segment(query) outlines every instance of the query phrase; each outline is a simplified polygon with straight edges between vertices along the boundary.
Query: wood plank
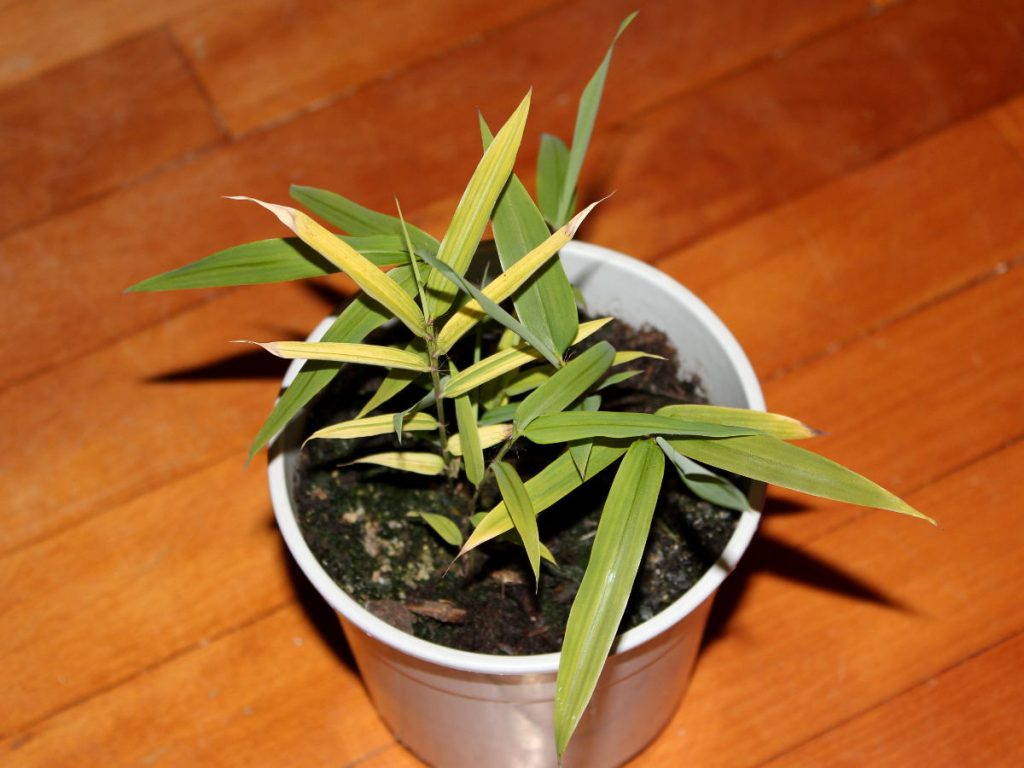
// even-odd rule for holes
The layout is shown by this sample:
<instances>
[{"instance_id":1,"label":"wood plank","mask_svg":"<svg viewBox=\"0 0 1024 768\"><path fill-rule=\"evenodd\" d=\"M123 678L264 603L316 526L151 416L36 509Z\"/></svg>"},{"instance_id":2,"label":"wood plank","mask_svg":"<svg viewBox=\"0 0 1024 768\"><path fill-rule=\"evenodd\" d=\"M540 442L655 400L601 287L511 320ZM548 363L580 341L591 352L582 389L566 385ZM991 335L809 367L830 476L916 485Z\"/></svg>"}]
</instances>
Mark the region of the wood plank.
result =
<instances>
[{"instance_id":1,"label":"wood plank","mask_svg":"<svg viewBox=\"0 0 1024 768\"><path fill-rule=\"evenodd\" d=\"M71 3L61 0L12 0L0 5L0 88L26 82L75 59L91 55L158 26L179 15L189 13L209 5L209 0L167 0L157 3L140 3L135 0L81 0Z\"/></svg>"},{"instance_id":2,"label":"wood plank","mask_svg":"<svg viewBox=\"0 0 1024 768\"><path fill-rule=\"evenodd\" d=\"M1017 33L1024 21L1024 6L1012 0L905 2L786 53L772 62L741 72L620 125L603 137L588 176L593 191L583 196L589 199L617 189L617 195L586 232L588 238L649 259L809 190L1020 93L1024 79L1024 53Z\"/></svg>"},{"instance_id":3,"label":"wood plank","mask_svg":"<svg viewBox=\"0 0 1024 768\"><path fill-rule=\"evenodd\" d=\"M0 181L0 235L123 186L186 154L218 143L223 138L205 99L166 32L157 31L139 36L0 93L0 117L4 139L0 144L0 165L5 169Z\"/></svg>"},{"instance_id":4,"label":"wood plank","mask_svg":"<svg viewBox=\"0 0 1024 768\"><path fill-rule=\"evenodd\" d=\"M261 457L247 473L243 469L247 445L270 410L286 362L227 342L232 338L272 339L303 337L331 308L308 289L294 283L284 289L260 288L235 294L137 334L61 368L59 374L8 389L4 396L5 429L0 431L0 441L9 458L0 465L0 485L6 497L1 552L14 549L170 481L226 458L233 462L240 481L262 483Z\"/></svg>"},{"instance_id":5,"label":"wood plank","mask_svg":"<svg viewBox=\"0 0 1024 768\"><path fill-rule=\"evenodd\" d=\"M767 386L769 407L799 417L829 433L814 440L813 449L855 469L897 493L908 493L1020 436L1024 430L1024 404L1020 397L1020 383L1024 376L1024 349L1005 341L1024 333L1024 315L1018 311L1024 298L1024 270L1018 267L994 276L844 349L841 354L826 357ZM779 490L773 494L780 506L791 504L812 514L769 514L764 528L789 543L802 542L864 514L859 508L835 504Z\"/></svg>"},{"instance_id":6,"label":"wood plank","mask_svg":"<svg viewBox=\"0 0 1024 768\"><path fill-rule=\"evenodd\" d=\"M530 25L492 41L476 41L391 80L372 84L337 104L198 159L75 212L0 241L0 258L5 278L25 291L19 306L0 304L0 322L8 331L0 342L1 386L213 297L210 292L166 295L133 302L111 300L116 291L151 274L177 266L238 242L280 234L280 228L262 212L231 207L217 196L244 193L270 200L284 200L288 183L297 182L336 189L374 207L391 209L396 192L412 216L426 206L440 215L416 222L442 232L480 151L473 110L478 105L493 120L510 112L530 83L536 84L535 105L524 160L529 165L540 126L569 135L578 94L596 63L591 58L565 57ZM622 120L664 92L715 70L684 71L665 66L675 56L679 33L680 23L658 23L676 4L665 4L650 20L643 40L633 36L632 49L623 48L608 84L605 121ZM808 19L831 20L837 11L800 11L818 6L792 0L762 28L748 27L734 57L708 53L721 47L719 37L708 37L691 54L697 62L702 53L717 66L736 65L814 27ZM599 34L581 21L596 17L596 8L576 5L571 12L576 23L557 28L568 45L576 40L599 53L619 17L601 6L603 28ZM79 345L68 346L68 336L102 314L103 319ZM645 76L643 89L627 87L632 76ZM88 249L102 251L103 259L81 259ZM408 141L409 120L416 124L417 142ZM664 80L655 80L636 67L648 66ZM48 279L57 269L63 277L57 285ZM453 87L463 108L453 110Z\"/></svg>"},{"instance_id":7,"label":"wood plank","mask_svg":"<svg viewBox=\"0 0 1024 768\"><path fill-rule=\"evenodd\" d=\"M167 663L134 677L129 684L98 694L17 736L0 742L1 751L18 766L145 765L195 766L201 765L318 766L347 765L394 742L375 713L355 672L337 657L337 634L322 635L303 607L293 604L226 637L187 650ZM327 624L334 618L314 607L314 618Z\"/></svg>"},{"instance_id":8,"label":"wood plank","mask_svg":"<svg viewBox=\"0 0 1024 768\"><path fill-rule=\"evenodd\" d=\"M7 735L43 717L123 681L181 651L228 631L294 598L283 547L271 515L264 473L244 470L235 456L108 511L55 537L0 559L0 620L5 628L0 639L0 667L5 684L0 695L0 734Z\"/></svg>"},{"instance_id":9,"label":"wood plank","mask_svg":"<svg viewBox=\"0 0 1024 768\"><path fill-rule=\"evenodd\" d=\"M646 751L638 763L647 766L677 766L683 760L699 766L754 766L887 700L1024 627L1024 606L1009 585L1024 579L1024 563L1019 556L1024 540L1006 478L1013 477L1024 458L1024 443L1020 443L946 477L910 499L920 507L933 511L942 523L938 529L885 515L872 515L832 533L797 552L763 540L751 550L738 607L701 657L690 691L664 737ZM726 600L737 600L736 585L726 586Z\"/></svg>"},{"instance_id":10,"label":"wood plank","mask_svg":"<svg viewBox=\"0 0 1024 768\"><path fill-rule=\"evenodd\" d=\"M992 112L990 119L1003 138L1020 155L1024 158L1024 98L1018 98L1009 102Z\"/></svg>"},{"instance_id":11,"label":"wood plank","mask_svg":"<svg viewBox=\"0 0 1024 768\"><path fill-rule=\"evenodd\" d=\"M511 4L502 1L448 0L426 4L412 0L382 4L369 0L341 4L290 0L244 1L217 6L179 18L172 28L233 134L239 134L283 118L376 79L389 76L454 47L553 4L555 0L533 0Z\"/></svg>"},{"instance_id":12,"label":"wood plank","mask_svg":"<svg viewBox=\"0 0 1024 768\"><path fill-rule=\"evenodd\" d=\"M980 765L1019 765L1024 762L1024 738L1014 716L1006 716L1024 711L1024 691L1019 684L1019 672L1024 666L1024 635L1018 634L991 649L923 682L898 696L765 765L778 767L817 766L824 765L853 768L866 765L897 768L908 765L949 766Z\"/></svg>"},{"instance_id":13,"label":"wood plank","mask_svg":"<svg viewBox=\"0 0 1024 768\"><path fill-rule=\"evenodd\" d=\"M1017 201L1024 199L1024 168L985 117L955 127L862 171L848 175L795 201L671 254L655 263L700 295L729 326L749 354L757 372L767 380L854 339L868 329L906 314L1024 253L1024 218L1016 215Z\"/></svg>"}]
</instances>

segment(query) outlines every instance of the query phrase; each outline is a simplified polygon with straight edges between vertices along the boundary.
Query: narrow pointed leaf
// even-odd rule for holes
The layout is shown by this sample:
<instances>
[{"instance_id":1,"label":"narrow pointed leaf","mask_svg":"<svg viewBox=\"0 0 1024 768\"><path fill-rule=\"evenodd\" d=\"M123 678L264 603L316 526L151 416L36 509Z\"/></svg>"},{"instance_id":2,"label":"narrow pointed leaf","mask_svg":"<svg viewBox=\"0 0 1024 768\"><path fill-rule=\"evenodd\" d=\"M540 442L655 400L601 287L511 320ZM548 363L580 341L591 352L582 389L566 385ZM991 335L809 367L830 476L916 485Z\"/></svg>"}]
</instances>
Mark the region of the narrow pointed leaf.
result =
<instances>
[{"instance_id":1,"label":"narrow pointed leaf","mask_svg":"<svg viewBox=\"0 0 1024 768\"><path fill-rule=\"evenodd\" d=\"M665 435L694 436L721 438L754 434L752 429L697 422L690 422L663 416L641 413L598 411L594 412L566 412L537 417L523 432L524 436L537 444L549 444L584 439L602 438L621 439Z\"/></svg>"},{"instance_id":2,"label":"narrow pointed leaf","mask_svg":"<svg viewBox=\"0 0 1024 768\"><path fill-rule=\"evenodd\" d=\"M738 427L748 427L763 433L785 440L793 440L813 437L820 434L820 432L789 416L745 409L695 404L681 404L666 406L658 410L657 414L693 421L700 421Z\"/></svg>"},{"instance_id":3,"label":"narrow pointed leaf","mask_svg":"<svg viewBox=\"0 0 1024 768\"><path fill-rule=\"evenodd\" d=\"M668 443L678 452L697 461L746 477L829 499L902 513L934 522L931 518L921 513L893 494L864 477L827 458L768 435L751 435L718 441L695 438L669 438Z\"/></svg>"},{"instance_id":4,"label":"narrow pointed leaf","mask_svg":"<svg viewBox=\"0 0 1024 768\"><path fill-rule=\"evenodd\" d=\"M270 211L302 240L350 276L362 290L390 311L419 337L426 335L422 312L413 300L368 259L302 212L290 207L273 204L246 197L233 197L229 199L249 200L258 204Z\"/></svg>"},{"instance_id":5,"label":"narrow pointed leaf","mask_svg":"<svg viewBox=\"0 0 1024 768\"><path fill-rule=\"evenodd\" d=\"M263 240L240 245L220 251L190 264L147 279L128 288L126 292L158 291L251 285L296 280L336 273L340 269L296 237ZM400 241L392 236L354 237L338 236L378 266L388 266L404 262L406 257Z\"/></svg>"},{"instance_id":6,"label":"narrow pointed leaf","mask_svg":"<svg viewBox=\"0 0 1024 768\"><path fill-rule=\"evenodd\" d=\"M400 223L397 218L366 208L336 193L321 189L296 185L292 185L290 192L292 198L338 228L355 236L382 235L400 236L402 232ZM430 235L412 225L408 225L410 236L418 252L437 253L439 246L438 241Z\"/></svg>"},{"instance_id":7,"label":"narrow pointed leaf","mask_svg":"<svg viewBox=\"0 0 1024 768\"><path fill-rule=\"evenodd\" d=\"M590 440L580 440L569 443L569 452L581 477L585 477L590 455L593 447L593 442ZM572 410L592 411L596 411L600 409L601 399L600 395L593 395L584 399L578 406Z\"/></svg>"},{"instance_id":8,"label":"narrow pointed leaf","mask_svg":"<svg viewBox=\"0 0 1024 768\"><path fill-rule=\"evenodd\" d=\"M561 222L571 217L571 207L583 162L590 142L615 44L621 35L637 15L635 11L623 20L604 58L584 90L579 103L574 132L567 168L559 197L558 211L556 221Z\"/></svg>"},{"instance_id":9,"label":"narrow pointed leaf","mask_svg":"<svg viewBox=\"0 0 1024 768\"><path fill-rule=\"evenodd\" d=\"M617 351L612 365L617 366L640 359L647 359L666 360L663 356L647 352L635 350Z\"/></svg>"},{"instance_id":10,"label":"narrow pointed leaf","mask_svg":"<svg viewBox=\"0 0 1024 768\"><path fill-rule=\"evenodd\" d=\"M551 378L524 399L516 413L514 423L517 432L522 433L536 418L562 411L578 399L607 371L615 355L615 350L608 342L600 341L553 374Z\"/></svg>"},{"instance_id":11,"label":"narrow pointed leaf","mask_svg":"<svg viewBox=\"0 0 1024 768\"><path fill-rule=\"evenodd\" d=\"M521 140L529 109L530 97L529 92L498 133L475 170L458 205L437 253L437 259L446 264L458 275L464 275L478 246L497 199L510 175ZM427 279L428 305L426 309L429 318L440 318L449 308L457 295L440 273L432 272Z\"/></svg>"},{"instance_id":12,"label":"narrow pointed leaf","mask_svg":"<svg viewBox=\"0 0 1024 768\"><path fill-rule=\"evenodd\" d=\"M483 414L479 419L479 424L482 426L486 425L491 426L499 423L510 422L514 415L515 411L519 404L517 403L508 403L494 407ZM508 426L511 434L511 425Z\"/></svg>"},{"instance_id":13,"label":"narrow pointed leaf","mask_svg":"<svg viewBox=\"0 0 1024 768\"><path fill-rule=\"evenodd\" d=\"M642 557L661 486L664 468L664 454L652 441L642 439L631 446L618 469L600 518L588 565L570 611L560 658L555 695L555 725L557 752L562 755L592 695L621 622Z\"/></svg>"},{"instance_id":14,"label":"narrow pointed leaf","mask_svg":"<svg viewBox=\"0 0 1024 768\"><path fill-rule=\"evenodd\" d=\"M287 359L301 359L372 365L421 372L429 371L430 363L426 355L414 351L376 345L356 343L279 341L270 343L248 342L263 348L275 356Z\"/></svg>"},{"instance_id":15,"label":"narrow pointed leaf","mask_svg":"<svg viewBox=\"0 0 1024 768\"><path fill-rule=\"evenodd\" d=\"M410 370L392 369L387 372L386 376L357 415L360 418L370 413L403 391L421 376L420 372Z\"/></svg>"},{"instance_id":16,"label":"narrow pointed leaf","mask_svg":"<svg viewBox=\"0 0 1024 768\"><path fill-rule=\"evenodd\" d=\"M333 380L341 368L340 364L311 361L304 364L292 383L280 396L250 446L249 461L268 442L314 397ZM385 323L391 317L378 303L365 294L358 294L323 335L322 341L358 343L371 332ZM408 267L398 267L387 274L408 296L416 290Z\"/></svg>"},{"instance_id":17,"label":"narrow pointed leaf","mask_svg":"<svg viewBox=\"0 0 1024 768\"><path fill-rule=\"evenodd\" d=\"M643 373L643 370L626 370L609 375L604 379L598 387L599 391L623 382Z\"/></svg>"},{"instance_id":18,"label":"narrow pointed leaf","mask_svg":"<svg viewBox=\"0 0 1024 768\"><path fill-rule=\"evenodd\" d=\"M545 368L539 370L533 369L525 371L513 379L504 389L504 394L509 397L513 397L533 391L540 385L550 379L554 372L549 369Z\"/></svg>"},{"instance_id":19,"label":"narrow pointed leaf","mask_svg":"<svg viewBox=\"0 0 1024 768\"><path fill-rule=\"evenodd\" d=\"M444 397L457 397L510 371L540 359L540 353L525 344L512 348L504 349L489 356L451 377L444 390ZM610 318L603 318L581 324L573 343L578 343L593 334L607 323Z\"/></svg>"},{"instance_id":20,"label":"narrow pointed leaf","mask_svg":"<svg viewBox=\"0 0 1024 768\"><path fill-rule=\"evenodd\" d=\"M485 470L482 445L477 422L477 406L472 402L470 394L465 394L455 399L455 408L460 446L467 478L474 486L478 486L483 479ZM452 367L453 376L456 370Z\"/></svg>"},{"instance_id":21,"label":"narrow pointed leaf","mask_svg":"<svg viewBox=\"0 0 1024 768\"><path fill-rule=\"evenodd\" d=\"M517 316L560 354L564 354L576 332L578 321L578 314L573 291L560 260L553 259L541 267L527 286L520 291L514 300ZM543 216L519 178L513 173L497 202L492 215L492 229L501 264L506 271L533 252L540 245L550 240L549 231ZM491 140L490 132L481 115L481 131L486 149Z\"/></svg>"},{"instance_id":22,"label":"narrow pointed leaf","mask_svg":"<svg viewBox=\"0 0 1024 768\"><path fill-rule=\"evenodd\" d=\"M441 456L425 452L384 452L364 456L349 463L353 464L371 464L422 475L441 475L445 469L445 463Z\"/></svg>"},{"instance_id":23,"label":"narrow pointed leaf","mask_svg":"<svg viewBox=\"0 0 1024 768\"><path fill-rule=\"evenodd\" d=\"M745 494L725 478L718 475L702 465L679 453L663 437L657 437L656 442L676 469L680 478L687 488L699 498L723 508L742 512L750 509L750 504Z\"/></svg>"},{"instance_id":24,"label":"narrow pointed leaf","mask_svg":"<svg viewBox=\"0 0 1024 768\"><path fill-rule=\"evenodd\" d=\"M495 462L494 472L502 498L513 524L521 539L535 579L535 584L539 583L540 553L539 533L534 510L530 497L517 471L507 462Z\"/></svg>"},{"instance_id":25,"label":"narrow pointed leaf","mask_svg":"<svg viewBox=\"0 0 1024 768\"><path fill-rule=\"evenodd\" d=\"M380 415L350 420L325 427L313 433L307 440L318 439L347 439L395 433L394 414L382 414ZM417 413L406 418L402 424L402 431L434 431L438 429L438 423L433 416L423 413Z\"/></svg>"},{"instance_id":26,"label":"narrow pointed leaf","mask_svg":"<svg viewBox=\"0 0 1024 768\"><path fill-rule=\"evenodd\" d=\"M514 332L527 342L552 364L557 367L561 365L561 359L550 346L501 307L482 291L441 261L425 255L424 259L434 270L431 275L440 274L447 280L469 295L486 314L506 328Z\"/></svg>"},{"instance_id":27,"label":"narrow pointed leaf","mask_svg":"<svg viewBox=\"0 0 1024 768\"><path fill-rule=\"evenodd\" d=\"M545 220L553 226L559 226L560 222L557 222L559 197L565 180L569 158L569 149L563 141L556 136L546 133L541 135L536 178L538 206Z\"/></svg>"},{"instance_id":28,"label":"narrow pointed leaf","mask_svg":"<svg viewBox=\"0 0 1024 768\"><path fill-rule=\"evenodd\" d=\"M628 450L626 445L595 442L587 468L587 475L581 478L569 453L564 453L533 477L525 482L534 510L538 514L553 505L585 482L593 478L621 457ZM514 528L503 501L490 510L476 527L460 552L460 556L483 543L492 539Z\"/></svg>"},{"instance_id":29,"label":"narrow pointed leaf","mask_svg":"<svg viewBox=\"0 0 1024 768\"><path fill-rule=\"evenodd\" d=\"M512 433L512 425L508 423L498 423L478 427L479 440L481 449L485 450L499 444L508 438ZM449 436L448 449L454 456L463 456L462 440L459 434Z\"/></svg>"},{"instance_id":30,"label":"narrow pointed leaf","mask_svg":"<svg viewBox=\"0 0 1024 768\"><path fill-rule=\"evenodd\" d=\"M456 523L449 518L441 514L426 512L416 512L411 514L421 519L439 536L447 543L452 546L459 547L463 544L463 536Z\"/></svg>"},{"instance_id":31,"label":"narrow pointed leaf","mask_svg":"<svg viewBox=\"0 0 1024 768\"><path fill-rule=\"evenodd\" d=\"M535 282L514 303L520 318L528 318L523 324L542 344L561 353L568 348L578 328L576 304L569 289L564 298L569 304L560 303L546 308L543 302L563 302L552 291L540 292ZM580 224L598 203L593 203L565 225L509 266L480 292L496 305L520 289L572 239ZM487 314L495 316L471 290L457 283L475 297L457 311L445 325L438 337L438 345L442 352L448 351L455 342ZM528 340L516 326L504 323L506 327ZM560 349L556 347L552 330L557 331L558 341L563 343ZM529 305L524 307L523 299L528 293L535 298L525 303Z\"/></svg>"}]
</instances>

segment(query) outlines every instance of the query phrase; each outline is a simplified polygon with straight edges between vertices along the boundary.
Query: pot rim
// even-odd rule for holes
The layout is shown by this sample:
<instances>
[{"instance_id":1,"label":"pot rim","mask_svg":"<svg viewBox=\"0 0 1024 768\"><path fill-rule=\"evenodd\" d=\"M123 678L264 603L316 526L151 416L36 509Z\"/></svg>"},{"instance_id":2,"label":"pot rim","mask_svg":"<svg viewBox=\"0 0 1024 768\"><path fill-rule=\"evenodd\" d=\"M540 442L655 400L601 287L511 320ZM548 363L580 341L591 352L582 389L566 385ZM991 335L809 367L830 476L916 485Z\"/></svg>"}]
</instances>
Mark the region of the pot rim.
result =
<instances>
[{"instance_id":1,"label":"pot rim","mask_svg":"<svg viewBox=\"0 0 1024 768\"><path fill-rule=\"evenodd\" d=\"M487 674L510 675L553 673L557 671L560 653L513 656L502 656L458 650L417 638L388 624L365 609L342 590L325 571L309 548L298 526L288 492L285 443L296 437L292 422L270 443L268 473L271 497L278 526L292 555L306 576L331 606L364 632L409 655L428 662L465 671ZM736 372L750 409L765 411L763 394L751 364L736 339L720 319L693 293L653 266L612 250L584 242L574 241L562 248L563 254L596 257L644 280L656 283L674 296L704 324L721 345ZM673 626L712 596L727 575L731 572L750 543L760 519L760 513L753 509L742 513L734 532L718 559L688 591L656 616L619 635L613 653L624 653L639 646ZM282 389L290 385L298 373L303 361L293 360L283 380ZM307 338L312 341L321 337L334 319L328 316ZM759 491L756 483L751 498Z\"/></svg>"}]
</instances>

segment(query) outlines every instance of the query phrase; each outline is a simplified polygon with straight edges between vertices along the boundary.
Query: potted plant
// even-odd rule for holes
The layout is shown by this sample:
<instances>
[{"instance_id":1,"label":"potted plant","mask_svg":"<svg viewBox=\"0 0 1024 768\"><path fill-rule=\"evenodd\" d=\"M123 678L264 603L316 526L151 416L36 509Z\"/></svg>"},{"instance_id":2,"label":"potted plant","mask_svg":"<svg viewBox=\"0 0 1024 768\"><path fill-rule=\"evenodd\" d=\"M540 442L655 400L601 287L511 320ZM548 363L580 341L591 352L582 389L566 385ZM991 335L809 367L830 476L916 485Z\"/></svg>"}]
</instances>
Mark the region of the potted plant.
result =
<instances>
[{"instance_id":1,"label":"potted plant","mask_svg":"<svg viewBox=\"0 0 1024 768\"><path fill-rule=\"evenodd\" d=\"M529 93L494 136L481 118L483 153L441 242L395 215L371 211L335 193L294 186L292 197L346 234L336 234L296 208L257 201L294 233L294 237L245 244L135 285L139 291L256 283L345 272L363 291L335 318L327 320L308 340L261 343L270 353L294 360L283 392L252 446L250 457L275 437L270 462L271 490L280 529L302 569L338 612L374 703L400 739L431 763L442 765L548 765L558 760L587 766L619 764L644 746L662 728L684 689L714 591L754 534L761 483L768 482L839 500L925 517L862 476L788 442L815 434L795 419L765 412L758 384L737 342L696 298L653 268L593 246L570 242L596 202L574 214L577 185L615 40L581 98L572 147L544 135L538 161L536 203L513 170L529 109ZM321 487L298 488L301 439L345 446L325 470L335 476L338 455L346 457L345 481L378 492L372 479L352 481L357 472L412 479L397 507L425 491L437 506L402 510L387 521L388 530L431 540L434 553L448 548L459 578L478 576L481 548L514 546L527 574L526 592L537 590L556 557L542 542L537 516L574 492L612 480L589 514L581 577L574 579L560 652L504 656L449 648L409 634L412 612L443 624L459 620L456 600L403 601L405 580L392 577L397 562L373 571L373 581L392 590L390 599L365 600L347 593L313 550L294 503L304 495L327 494ZM666 477L699 504L732 514L726 543L700 579L655 616L620 634L659 505L666 502ZM614 407L613 393L638 373L620 366L658 357L646 349L617 347L599 336L610 319L581 316L574 282L589 310L613 311L635 329L653 324L699 371L709 402L647 403L647 412ZM362 398L350 380L341 400L357 406L337 422L309 427L304 423L315 397L350 376L352 369L383 371ZM333 520L360 526L364 555L390 548L411 565L414 549L387 538L359 504ZM425 576L437 580L435 555ZM494 246L480 241L490 224ZM386 323L385 337L366 338ZM753 480L742 490L735 477Z\"/></svg>"}]
</instances>

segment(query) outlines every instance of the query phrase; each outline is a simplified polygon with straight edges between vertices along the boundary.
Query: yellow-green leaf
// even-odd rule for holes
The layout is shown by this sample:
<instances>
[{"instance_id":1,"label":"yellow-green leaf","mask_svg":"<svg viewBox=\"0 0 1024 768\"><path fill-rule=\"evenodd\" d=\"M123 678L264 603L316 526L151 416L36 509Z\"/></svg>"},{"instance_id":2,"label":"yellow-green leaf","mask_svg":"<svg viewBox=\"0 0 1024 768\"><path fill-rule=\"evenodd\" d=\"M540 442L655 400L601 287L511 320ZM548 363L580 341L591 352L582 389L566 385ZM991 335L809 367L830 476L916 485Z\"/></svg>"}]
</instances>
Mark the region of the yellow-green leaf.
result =
<instances>
[{"instance_id":1,"label":"yellow-green leaf","mask_svg":"<svg viewBox=\"0 0 1024 768\"><path fill-rule=\"evenodd\" d=\"M656 442L676 469L681 480L691 492L699 498L723 508L742 512L750 509L750 503L746 495L725 478L718 475L707 468L676 451L665 438L657 437Z\"/></svg>"},{"instance_id":2,"label":"yellow-green leaf","mask_svg":"<svg viewBox=\"0 0 1024 768\"><path fill-rule=\"evenodd\" d=\"M425 475L439 475L445 471L445 463L441 456L425 452L384 452L364 456L351 462L353 464L371 464L408 472Z\"/></svg>"},{"instance_id":3,"label":"yellow-green leaf","mask_svg":"<svg viewBox=\"0 0 1024 768\"><path fill-rule=\"evenodd\" d=\"M420 376L420 372L400 369L393 369L388 371L384 379L357 415L360 418L367 415L404 390Z\"/></svg>"},{"instance_id":4,"label":"yellow-green leaf","mask_svg":"<svg viewBox=\"0 0 1024 768\"><path fill-rule=\"evenodd\" d=\"M521 539L535 578L535 584L539 584L540 552L539 533L534 510L530 497L517 471L507 462L496 462L493 467L500 493L515 527Z\"/></svg>"},{"instance_id":5,"label":"yellow-green leaf","mask_svg":"<svg viewBox=\"0 0 1024 768\"><path fill-rule=\"evenodd\" d=\"M570 611L561 653L555 695L555 726L557 752L562 755L592 695L621 622L643 554L662 481L665 456L652 440L640 440L631 445L615 476L600 518L588 565Z\"/></svg>"},{"instance_id":6,"label":"yellow-green leaf","mask_svg":"<svg viewBox=\"0 0 1024 768\"><path fill-rule=\"evenodd\" d=\"M444 541L452 546L459 547L463 541L463 536L457 525L449 518L441 514L426 512L414 512L409 515L418 517L428 524L432 530L440 536Z\"/></svg>"},{"instance_id":7,"label":"yellow-green leaf","mask_svg":"<svg viewBox=\"0 0 1024 768\"><path fill-rule=\"evenodd\" d=\"M344 439L364 437L387 434L395 432L394 421L395 414L388 413L357 419L350 420L325 427L313 433L307 440L318 439ZM405 418L402 425L403 432L416 431L433 431L438 429L438 423L434 417L425 413L416 413Z\"/></svg>"},{"instance_id":8,"label":"yellow-green leaf","mask_svg":"<svg viewBox=\"0 0 1024 768\"><path fill-rule=\"evenodd\" d=\"M477 406L472 402L470 393L455 398L455 409L462 456L467 479L476 487L483 481L485 469L483 453L477 420ZM454 376L455 370L453 365L452 370Z\"/></svg>"},{"instance_id":9,"label":"yellow-green leaf","mask_svg":"<svg viewBox=\"0 0 1024 768\"><path fill-rule=\"evenodd\" d=\"M535 513L540 513L601 472L621 457L626 452L627 446L620 444L595 442L587 467L585 477L581 477L568 451L561 455L533 477L525 482ZM478 524L462 549L459 556L513 528L513 524L502 501L489 511Z\"/></svg>"},{"instance_id":10,"label":"yellow-green leaf","mask_svg":"<svg viewBox=\"0 0 1024 768\"><path fill-rule=\"evenodd\" d=\"M499 444L508 438L512 433L512 426L509 422L482 426L477 427L481 449L485 450ZM449 452L456 456L463 455L462 442L459 434L449 436L448 446Z\"/></svg>"},{"instance_id":11,"label":"yellow-green leaf","mask_svg":"<svg viewBox=\"0 0 1024 768\"><path fill-rule=\"evenodd\" d=\"M265 343L246 341L263 348L275 356L287 359L301 359L351 363L381 366L419 372L430 371L429 361L426 355L409 350L359 343L282 341Z\"/></svg>"},{"instance_id":12,"label":"yellow-green leaf","mask_svg":"<svg viewBox=\"0 0 1024 768\"><path fill-rule=\"evenodd\" d=\"M633 350L617 351L612 365L616 366L631 362L640 359L649 359L666 360L663 356L642 351Z\"/></svg>"},{"instance_id":13,"label":"yellow-green leaf","mask_svg":"<svg viewBox=\"0 0 1024 768\"><path fill-rule=\"evenodd\" d=\"M559 229L538 246L510 266L483 289L482 293L496 303L503 301L520 288L566 244L572 239L581 223L598 203L593 203L582 211L567 224ZM442 352L448 351L455 342L486 315L478 300L472 299L460 308L444 326L438 337L438 346Z\"/></svg>"},{"instance_id":14,"label":"yellow-green leaf","mask_svg":"<svg viewBox=\"0 0 1024 768\"><path fill-rule=\"evenodd\" d=\"M797 420L783 415L740 408L693 404L677 404L663 407L656 412L659 414L692 421L702 421L730 426L747 427L784 440L804 439L816 436L819 432Z\"/></svg>"},{"instance_id":15,"label":"yellow-green leaf","mask_svg":"<svg viewBox=\"0 0 1024 768\"><path fill-rule=\"evenodd\" d=\"M691 422L653 414L605 411L580 411L556 413L539 417L527 426L523 434L532 441L539 444L548 444L598 438L622 439L663 435L696 436L722 438L753 434L753 429L726 426L702 422Z\"/></svg>"},{"instance_id":16,"label":"yellow-green leaf","mask_svg":"<svg viewBox=\"0 0 1024 768\"><path fill-rule=\"evenodd\" d=\"M540 359L541 354L528 345L520 345L515 347L504 349L489 356L461 371L448 382L444 392L444 397L456 397L469 391L510 371ZM602 318L581 324L573 343L578 343L593 334L607 323L611 318Z\"/></svg>"},{"instance_id":17,"label":"yellow-green leaf","mask_svg":"<svg viewBox=\"0 0 1024 768\"><path fill-rule=\"evenodd\" d=\"M304 213L293 208L265 202L247 197L236 196L229 199L253 201L270 211L304 242L326 258L351 277L363 291L389 310L417 336L426 337L426 332L422 312L413 300L392 280L368 259Z\"/></svg>"},{"instance_id":18,"label":"yellow-green leaf","mask_svg":"<svg viewBox=\"0 0 1024 768\"><path fill-rule=\"evenodd\" d=\"M510 175L521 140L529 109L530 97L529 92L498 133L476 168L462 196L437 253L437 259L451 267L458 275L464 275L478 246L497 199ZM428 298L427 315L431 318L439 318L448 310L455 298L457 292L439 272L432 271L426 281Z\"/></svg>"},{"instance_id":19,"label":"yellow-green leaf","mask_svg":"<svg viewBox=\"0 0 1024 768\"><path fill-rule=\"evenodd\" d=\"M514 423L517 432L522 433L536 418L561 411L577 400L600 378L609 367L615 355L615 349L606 341L600 341L554 373L550 379L542 384L523 400L516 412Z\"/></svg>"}]
</instances>

